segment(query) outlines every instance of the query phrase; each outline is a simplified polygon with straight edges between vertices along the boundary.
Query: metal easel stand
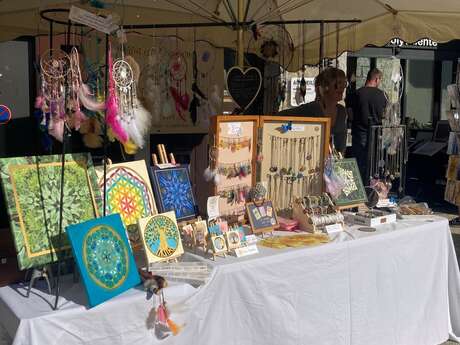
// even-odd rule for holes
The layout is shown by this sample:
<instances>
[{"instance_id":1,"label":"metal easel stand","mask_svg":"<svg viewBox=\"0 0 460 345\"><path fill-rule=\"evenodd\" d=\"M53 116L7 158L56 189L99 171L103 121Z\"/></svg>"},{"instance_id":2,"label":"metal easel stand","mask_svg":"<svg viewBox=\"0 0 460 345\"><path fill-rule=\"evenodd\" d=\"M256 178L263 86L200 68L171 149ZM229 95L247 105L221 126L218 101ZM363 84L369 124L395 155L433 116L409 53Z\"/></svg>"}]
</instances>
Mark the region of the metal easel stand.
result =
<instances>
[{"instance_id":1,"label":"metal easel stand","mask_svg":"<svg viewBox=\"0 0 460 345\"><path fill-rule=\"evenodd\" d=\"M30 270L29 269L26 273L25 280L27 281L29 274L30 271L31 273L29 285L28 283L27 295L25 296L29 297L30 295L31 290L34 286L34 285L37 280L44 279L47 285L49 294L51 294L51 290L52 286L50 283L50 280L53 281L53 277L51 267L50 265L46 265L40 268L33 268L32 271Z\"/></svg>"}]
</instances>

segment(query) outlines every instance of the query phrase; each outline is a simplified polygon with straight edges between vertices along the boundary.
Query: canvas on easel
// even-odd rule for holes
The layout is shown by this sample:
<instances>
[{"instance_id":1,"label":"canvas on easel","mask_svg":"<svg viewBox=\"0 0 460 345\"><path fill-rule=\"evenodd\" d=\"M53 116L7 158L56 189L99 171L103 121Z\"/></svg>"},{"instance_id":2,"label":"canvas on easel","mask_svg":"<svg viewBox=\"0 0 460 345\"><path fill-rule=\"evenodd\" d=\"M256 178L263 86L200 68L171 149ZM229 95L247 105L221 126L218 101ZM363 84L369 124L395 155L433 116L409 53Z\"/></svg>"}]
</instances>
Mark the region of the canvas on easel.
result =
<instances>
[{"instance_id":1,"label":"canvas on easel","mask_svg":"<svg viewBox=\"0 0 460 345\"><path fill-rule=\"evenodd\" d=\"M140 280L135 261L120 216L117 214L95 219L82 223L68 226L66 230L73 252L86 292L90 307L93 307L139 284Z\"/></svg>"},{"instance_id":2,"label":"canvas on easel","mask_svg":"<svg viewBox=\"0 0 460 345\"><path fill-rule=\"evenodd\" d=\"M145 161L143 160L134 161L112 164L107 165L106 182L106 213L109 214L119 213L127 230L130 242L133 250L137 250L142 247L142 243L140 239L137 227L137 223L138 219L157 214L157 209ZM101 190L103 189L104 181L103 168L99 166L96 170L98 177Z\"/></svg>"},{"instance_id":3,"label":"canvas on easel","mask_svg":"<svg viewBox=\"0 0 460 345\"><path fill-rule=\"evenodd\" d=\"M361 177L357 162L355 158L346 158L334 162L333 169L336 175L343 180L344 186L339 195L333 197L333 201L338 209L343 209L355 207L364 204L368 201L367 196Z\"/></svg>"},{"instance_id":4,"label":"canvas on easel","mask_svg":"<svg viewBox=\"0 0 460 345\"><path fill-rule=\"evenodd\" d=\"M173 260L180 256L184 253L180 233L174 211L164 213L140 219L139 222L139 229L148 265L156 262Z\"/></svg>"},{"instance_id":5,"label":"canvas on easel","mask_svg":"<svg viewBox=\"0 0 460 345\"><path fill-rule=\"evenodd\" d=\"M0 177L10 220L10 227L13 234L20 269L38 268L50 263L57 261L57 255L66 258L71 257L70 246L64 233L59 239L59 228L61 177L61 155L6 158L0 159ZM63 228L68 225L82 222L99 216L102 212L102 200L90 154L65 154L63 205Z\"/></svg>"}]
</instances>

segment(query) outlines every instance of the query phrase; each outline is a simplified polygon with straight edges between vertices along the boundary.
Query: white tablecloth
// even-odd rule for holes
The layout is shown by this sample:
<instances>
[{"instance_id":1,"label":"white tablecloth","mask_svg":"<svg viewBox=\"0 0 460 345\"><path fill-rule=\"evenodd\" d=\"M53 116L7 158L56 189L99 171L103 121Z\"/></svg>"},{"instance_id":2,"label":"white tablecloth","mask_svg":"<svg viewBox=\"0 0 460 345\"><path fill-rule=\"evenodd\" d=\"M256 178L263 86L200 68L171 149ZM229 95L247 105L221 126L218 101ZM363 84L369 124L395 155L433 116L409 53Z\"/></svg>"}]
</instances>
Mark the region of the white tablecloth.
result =
<instances>
[{"instance_id":1,"label":"white tablecloth","mask_svg":"<svg viewBox=\"0 0 460 345\"><path fill-rule=\"evenodd\" d=\"M446 220L430 216L408 219L379 227L376 233L363 233L354 228L338 235L332 243L317 247L279 250L260 247L261 253L252 257L219 259L215 262L208 260L215 268L210 282L197 290L185 284L165 289L175 321L186 324L180 335L159 342L145 326L145 320L152 305L140 290L132 290L96 308L85 310L81 285L74 285L67 290L68 301L61 311L52 312L39 293L28 300L11 287L0 288L0 320L14 337L14 345L31 344L147 344L201 344L247 345L268 344L299 345L308 344L437 345L460 333L460 275L449 228Z\"/></svg>"}]
</instances>

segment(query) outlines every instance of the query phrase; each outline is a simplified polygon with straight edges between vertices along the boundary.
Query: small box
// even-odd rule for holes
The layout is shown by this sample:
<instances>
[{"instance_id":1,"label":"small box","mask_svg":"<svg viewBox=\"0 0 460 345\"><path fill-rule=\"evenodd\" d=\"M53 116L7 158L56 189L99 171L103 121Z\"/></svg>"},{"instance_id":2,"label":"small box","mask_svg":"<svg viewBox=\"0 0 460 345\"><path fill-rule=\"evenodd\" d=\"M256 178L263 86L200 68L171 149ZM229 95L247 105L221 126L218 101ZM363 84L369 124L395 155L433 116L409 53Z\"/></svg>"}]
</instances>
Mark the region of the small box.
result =
<instances>
[{"instance_id":1,"label":"small box","mask_svg":"<svg viewBox=\"0 0 460 345\"><path fill-rule=\"evenodd\" d=\"M390 213L377 210L372 210L370 211L358 213L353 216L353 223L358 225L362 225L374 227L379 225L391 223L396 222L396 213Z\"/></svg>"}]
</instances>

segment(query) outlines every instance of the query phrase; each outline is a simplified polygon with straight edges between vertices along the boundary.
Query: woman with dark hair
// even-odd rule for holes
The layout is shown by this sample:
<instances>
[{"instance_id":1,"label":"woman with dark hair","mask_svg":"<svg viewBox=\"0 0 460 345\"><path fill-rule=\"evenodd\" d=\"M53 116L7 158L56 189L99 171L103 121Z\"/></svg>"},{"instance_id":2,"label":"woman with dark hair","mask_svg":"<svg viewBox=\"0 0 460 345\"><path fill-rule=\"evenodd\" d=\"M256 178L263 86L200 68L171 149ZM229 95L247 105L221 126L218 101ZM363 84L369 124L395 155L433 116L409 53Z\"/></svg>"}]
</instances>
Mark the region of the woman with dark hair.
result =
<instances>
[{"instance_id":1,"label":"woman with dark hair","mask_svg":"<svg viewBox=\"0 0 460 345\"><path fill-rule=\"evenodd\" d=\"M316 77L315 82L316 99L312 102L293 108L282 111L277 115L285 116L328 117L331 119L331 134L333 137L333 143L336 150L343 154L346 149L347 127L347 113L344 106L337 103L343 99L344 91L347 85L346 75L343 70L334 67L330 67L325 69Z\"/></svg>"}]
</instances>

